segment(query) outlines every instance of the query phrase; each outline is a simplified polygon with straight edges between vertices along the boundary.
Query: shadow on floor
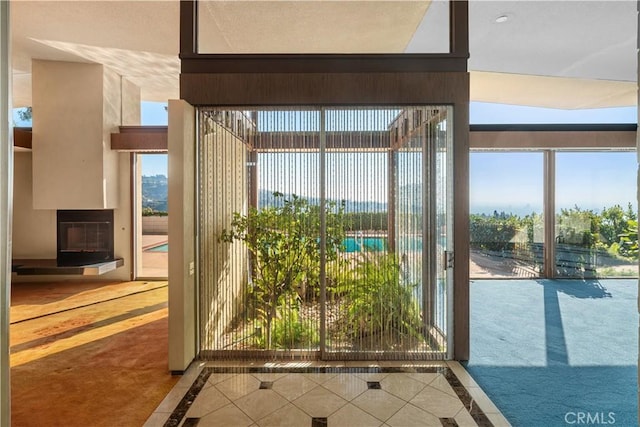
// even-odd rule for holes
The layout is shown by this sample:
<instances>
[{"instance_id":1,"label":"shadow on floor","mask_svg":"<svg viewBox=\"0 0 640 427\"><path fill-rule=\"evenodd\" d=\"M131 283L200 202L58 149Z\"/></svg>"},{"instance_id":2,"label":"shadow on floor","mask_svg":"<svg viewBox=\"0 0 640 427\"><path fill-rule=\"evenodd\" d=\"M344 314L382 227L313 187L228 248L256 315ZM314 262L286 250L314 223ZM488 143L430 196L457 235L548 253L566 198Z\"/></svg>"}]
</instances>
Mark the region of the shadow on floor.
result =
<instances>
[{"instance_id":1,"label":"shadow on floor","mask_svg":"<svg viewBox=\"0 0 640 427\"><path fill-rule=\"evenodd\" d=\"M577 423L573 415L581 413L600 424L637 425L637 359L638 343L637 282L633 280L519 280L513 281L485 280L471 283L471 359L466 365L467 369L509 420L516 426L562 426Z\"/></svg>"}]
</instances>

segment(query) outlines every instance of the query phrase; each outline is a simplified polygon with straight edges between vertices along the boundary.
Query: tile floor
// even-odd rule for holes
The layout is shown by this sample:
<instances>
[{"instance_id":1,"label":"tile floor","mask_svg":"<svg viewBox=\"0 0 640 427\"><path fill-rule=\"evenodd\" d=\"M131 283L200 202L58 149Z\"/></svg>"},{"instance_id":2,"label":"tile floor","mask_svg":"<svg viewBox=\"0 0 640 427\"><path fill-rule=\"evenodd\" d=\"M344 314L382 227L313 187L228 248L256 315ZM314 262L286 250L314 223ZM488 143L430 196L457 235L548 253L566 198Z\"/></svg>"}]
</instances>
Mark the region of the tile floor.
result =
<instances>
[{"instance_id":1,"label":"tile floor","mask_svg":"<svg viewBox=\"0 0 640 427\"><path fill-rule=\"evenodd\" d=\"M508 426L509 424L464 369L456 362L409 364L382 362L373 365L360 363L325 364L309 362L239 364L201 363L191 367L146 423L146 427L163 426L245 426L249 427L284 426L306 427L371 426L408 427L417 426Z\"/></svg>"}]
</instances>

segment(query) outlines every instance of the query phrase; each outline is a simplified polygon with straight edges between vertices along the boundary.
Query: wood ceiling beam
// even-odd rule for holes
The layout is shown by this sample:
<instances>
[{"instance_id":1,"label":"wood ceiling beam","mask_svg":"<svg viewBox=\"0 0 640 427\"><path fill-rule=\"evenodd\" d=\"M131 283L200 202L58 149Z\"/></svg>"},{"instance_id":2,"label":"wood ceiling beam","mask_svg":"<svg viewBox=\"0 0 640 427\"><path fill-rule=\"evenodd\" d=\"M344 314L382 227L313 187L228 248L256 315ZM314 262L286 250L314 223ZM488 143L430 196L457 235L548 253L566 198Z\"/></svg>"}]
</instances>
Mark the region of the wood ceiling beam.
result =
<instances>
[{"instance_id":1,"label":"wood ceiling beam","mask_svg":"<svg viewBox=\"0 0 640 427\"><path fill-rule=\"evenodd\" d=\"M167 152L168 148L168 126L122 126L119 128L120 132L111 134L111 150L129 152Z\"/></svg>"}]
</instances>

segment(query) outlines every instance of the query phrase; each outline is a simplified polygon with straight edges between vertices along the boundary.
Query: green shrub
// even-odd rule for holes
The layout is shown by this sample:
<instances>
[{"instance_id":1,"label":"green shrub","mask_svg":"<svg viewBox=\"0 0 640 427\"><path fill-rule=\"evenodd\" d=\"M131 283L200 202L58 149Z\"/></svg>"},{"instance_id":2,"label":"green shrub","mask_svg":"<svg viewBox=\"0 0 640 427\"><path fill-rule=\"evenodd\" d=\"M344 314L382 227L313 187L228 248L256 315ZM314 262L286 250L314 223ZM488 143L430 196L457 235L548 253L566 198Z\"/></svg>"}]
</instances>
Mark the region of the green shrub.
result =
<instances>
[{"instance_id":1,"label":"green shrub","mask_svg":"<svg viewBox=\"0 0 640 427\"><path fill-rule=\"evenodd\" d=\"M277 317L278 307L291 297L298 295L304 297L317 294L320 265L320 206L310 204L308 200L293 195L290 199L277 192L273 196L277 201L274 206L269 206L261 209L251 208L246 216L235 212L230 230L223 230L219 241L230 243L237 239L243 241L249 251L254 268L249 293L253 311L257 314L258 320L264 327L266 349L273 348L273 323ZM344 236L344 203L326 202L325 207L326 232L325 237L325 254L328 261L336 260L342 248Z\"/></svg>"},{"instance_id":2,"label":"green shrub","mask_svg":"<svg viewBox=\"0 0 640 427\"><path fill-rule=\"evenodd\" d=\"M316 325L313 325L308 322L303 322L300 318L300 312L299 301L295 298L290 298L289 302L279 308L277 317L273 321L272 327L271 348L278 349L307 348L312 348L317 346L319 342L319 334Z\"/></svg>"},{"instance_id":3,"label":"green shrub","mask_svg":"<svg viewBox=\"0 0 640 427\"><path fill-rule=\"evenodd\" d=\"M400 266L394 254L374 254L365 252L361 254L356 265L342 283L336 285L336 292L343 300L343 321L341 325L344 329L344 335L352 339L367 337L374 337L386 349L398 348L408 344L424 341L424 323L420 313L420 307L414 295L417 284L404 283L401 277Z\"/></svg>"}]
</instances>

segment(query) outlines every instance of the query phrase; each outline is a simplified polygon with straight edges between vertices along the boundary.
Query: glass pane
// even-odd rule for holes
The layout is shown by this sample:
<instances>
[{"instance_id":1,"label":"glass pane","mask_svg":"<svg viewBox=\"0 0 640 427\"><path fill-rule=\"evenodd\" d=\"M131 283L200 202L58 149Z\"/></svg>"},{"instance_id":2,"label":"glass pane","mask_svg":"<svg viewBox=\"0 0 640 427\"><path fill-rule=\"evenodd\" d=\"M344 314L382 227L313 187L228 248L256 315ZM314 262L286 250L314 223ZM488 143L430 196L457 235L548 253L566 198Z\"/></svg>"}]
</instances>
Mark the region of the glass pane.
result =
<instances>
[{"instance_id":1,"label":"glass pane","mask_svg":"<svg viewBox=\"0 0 640 427\"><path fill-rule=\"evenodd\" d=\"M430 144L435 147L434 171L432 175L435 199L434 218L434 229L430 232L435 240L432 244L432 250L434 254L435 278L432 294L433 294L431 311L434 315L431 321L434 331L433 335L443 340L439 344L443 346L447 336L448 325L447 308L452 271L447 255L453 250L453 243L449 239L452 222L451 173L452 167L449 152L452 142L452 133L448 130L454 128L448 118L450 111L445 110L430 124Z\"/></svg>"},{"instance_id":2,"label":"glass pane","mask_svg":"<svg viewBox=\"0 0 640 427\"><path fill-rule=\"evenodd\" d=\"M391 127L393 144L398 147L395 156L395 211L393 217L395 224L394 246L400 263L403 285L408 289L414 288L413 298L419 306L425 329L423 346L434 352L446 352L447 330L447 280L443 258L446 249L447 199L447 150L450 136L447 132L446 119L449 111L447 107L405 108Z\"/></svg>"},{"instance_id":3,"label":"glass pane","mask_svg":"<svg viewBox=\"0 0 640 427\"><path fill-rule=\"evenodd\" d=\"M498 278L539 277L543 271L543 154L531 152L472 152L470 156L470 277L475 278Z\"/></svg>"},{"instance_id":4,"label":"glass pane","mask_svg":"<svg viewBox=\"0 0 640 427\"><path fill-rule=\"evenodd\" d=\"M556 154L556 274L560 277L605 277L638 276L636 179L637 167L636 153L632 152L572 152Z\"/></svg>"},{"instance_id":5,"label":"glass pane","mask_svg":"<svg viewBox=\"0 0 640 427\"><path fill-rule=\"evenodd\" d=\"M137 219L138 223L137 276L144 278L168 278L168 258L169 254L168 239L168 156L164 154L138 154L138 161L138 209L139 215Z\"/></svg>"},{"instance_id":6,"label":"glass pane","mask_svg":"<svg viewBox=\"0 0 640 427\"><path fill-rule=\"evenodd\" d=\"M282 53L449 53L449 0L408 0L392 1L358 0L326 1L256 1L200 0L198 14L198 52L221 54Z\"/></svg>"},{"instance_id":7,"label":"glass pane","mask_svg":"<svg viewBox=\"0 0 640 427\"><path fill-rule=\"evenodd\" d=\"M314 357L318 354L330 359L443 358L446 353L447 300L446 275L442 274L447 221L447 150L451 142L446 123L450 107L412 107L279 109L247 111L200 110L200 278L201 351L203 357L229 355L236 357L264 357L264 351Z\"/></svg>"}]
</instances>

